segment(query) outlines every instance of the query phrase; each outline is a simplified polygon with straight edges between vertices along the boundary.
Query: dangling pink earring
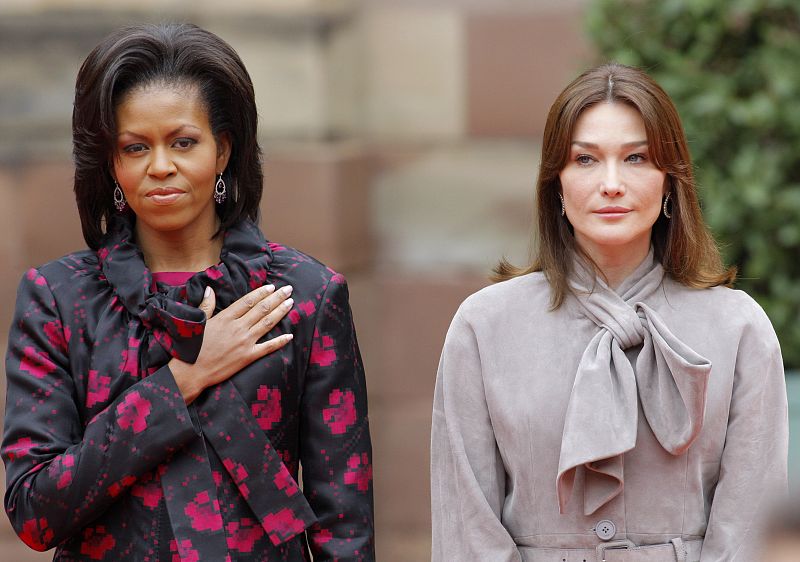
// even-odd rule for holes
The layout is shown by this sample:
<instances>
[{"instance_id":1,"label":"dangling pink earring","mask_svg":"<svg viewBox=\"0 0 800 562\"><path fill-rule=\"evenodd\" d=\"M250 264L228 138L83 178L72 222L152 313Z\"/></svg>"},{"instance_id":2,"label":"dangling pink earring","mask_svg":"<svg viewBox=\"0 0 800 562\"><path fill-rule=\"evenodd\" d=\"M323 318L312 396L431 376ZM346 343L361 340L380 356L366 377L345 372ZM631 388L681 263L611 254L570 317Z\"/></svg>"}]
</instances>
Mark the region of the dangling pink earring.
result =
<instances>
[{"instance_id":1,"label":"dangling pink earring","mask_svg":"<svg viewBox=\"0 0 800 562\"><path fill-rule=\"evenodd\" d=\"M220 173L216 182L213 196L216 203L221 204L225 201L226 197L226 184L222 178L222 174Z\"/></svg>"},{"instance_id":2,"label":"dangling pink earring","mask_svg":"<svg viewBox=\"0 0 800 562\"><path fill-rule=\"evenodd\" d=\"M122 212L125 208L127 204L123 193L119 185L116 180L114 181L115 187L113 193L114 205L118 212Z\"/></svg>"}]
</instances>

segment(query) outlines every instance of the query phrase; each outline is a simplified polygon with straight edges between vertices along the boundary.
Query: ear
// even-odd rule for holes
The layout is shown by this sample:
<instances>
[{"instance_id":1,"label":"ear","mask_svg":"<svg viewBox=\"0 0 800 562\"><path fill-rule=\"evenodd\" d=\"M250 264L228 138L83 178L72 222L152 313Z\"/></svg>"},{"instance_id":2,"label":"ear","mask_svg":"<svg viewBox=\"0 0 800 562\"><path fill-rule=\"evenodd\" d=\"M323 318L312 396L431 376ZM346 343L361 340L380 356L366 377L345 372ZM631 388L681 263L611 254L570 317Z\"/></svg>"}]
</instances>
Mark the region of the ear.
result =
<instances>
[{"instance_id":1,"label":"ear","mask_svg":"<svg viewBox=\"0 0 800 562\"><path fill-rule=\"evenodd\" d=\"M217 169L219 173L227 167L231 152L231 140L228 132L224 132L216 139L217 149Z\"/></svg>"},{"instance_id":2,"label":"ear","mask_svg":"<svg viewBox=\"0 0 800 562\"><path fill-rule=\"evenodd\" d=\"M109 175L113 181L118 182L117 178L116 169L119 159L116 154L112 154L108 159L107 163L107 167Z\"/></svg>"}]
</instances>

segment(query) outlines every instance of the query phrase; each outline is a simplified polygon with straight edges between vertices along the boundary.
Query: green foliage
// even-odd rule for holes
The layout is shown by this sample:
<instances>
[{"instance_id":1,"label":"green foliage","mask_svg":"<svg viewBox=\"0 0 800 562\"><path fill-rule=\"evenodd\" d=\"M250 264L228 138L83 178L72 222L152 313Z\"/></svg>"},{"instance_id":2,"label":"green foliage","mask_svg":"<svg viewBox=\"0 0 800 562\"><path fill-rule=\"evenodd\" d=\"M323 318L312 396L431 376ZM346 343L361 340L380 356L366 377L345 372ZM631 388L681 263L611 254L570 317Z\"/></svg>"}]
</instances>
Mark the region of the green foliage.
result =
<instances>
[{"instance_id":1,"label":"green foliage","mask_svg":"<svg viewBox=\"0 0 800 562\"><path fill-rule=\"evenodd\" d=\"M800 1L788 0L597 0L590 6L587 16L588 31L602 58L640 67L649 72L672 97L682 117L692 153L706 219L723 249L725 260L740 267L737 287L746 291L764 307L778 333L787 367L800 369Z\"/></svg>"}]
</instances>

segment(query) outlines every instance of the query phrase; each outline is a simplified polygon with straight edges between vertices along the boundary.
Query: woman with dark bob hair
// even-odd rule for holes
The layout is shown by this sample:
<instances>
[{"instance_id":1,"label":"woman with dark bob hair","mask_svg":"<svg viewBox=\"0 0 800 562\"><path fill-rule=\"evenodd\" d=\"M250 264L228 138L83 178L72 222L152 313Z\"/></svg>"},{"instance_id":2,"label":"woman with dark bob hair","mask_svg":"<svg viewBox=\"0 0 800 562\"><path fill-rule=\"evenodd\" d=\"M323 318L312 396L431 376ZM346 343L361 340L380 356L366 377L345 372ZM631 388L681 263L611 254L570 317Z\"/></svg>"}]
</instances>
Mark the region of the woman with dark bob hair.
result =
<instances>
[{"instance_id":1,"label":"woman with dark bob hair","mask_svg":"<svg viewBox=\"0 0 800 562\"><path fill-rule=\"evenodd\" d=\"M54 560L159 561L309 561L374 561L371 453L364 375L343 277L296 250L266 241L255 223L263 188L255 102L251 80L236 52L220 38L190 24L133 26L111 34L91 52L78 73L73 116L75 190L84 236L89 248L28 271L21 281L7 355L8 394L2 452L7 471L6 512L22 540L37 551L56 547Z\"/></svg>"},{"instance_id":2,"label":"woman with dark bob hair","mask_svg":"<svg viewBox=\"0 0 800 562\"><path fill-rule=\"evenodd\" d=\"M780 350L773 328L761 308L747 294L730 288L736 272L725 268L701 214L688 146L676 109L665 92L641 70L610 63L587 71L569 84L553 104L546 122L536 194L537 236L532 263L520 269L502 261L497 270L498 283L471 296L460 306L447 335L438 372L433 411L432 461L433 560L512 562L749 562L758 558L754 550L770 497L786 492L788 443L787 398Z\"/></svg>"}]
</instances>

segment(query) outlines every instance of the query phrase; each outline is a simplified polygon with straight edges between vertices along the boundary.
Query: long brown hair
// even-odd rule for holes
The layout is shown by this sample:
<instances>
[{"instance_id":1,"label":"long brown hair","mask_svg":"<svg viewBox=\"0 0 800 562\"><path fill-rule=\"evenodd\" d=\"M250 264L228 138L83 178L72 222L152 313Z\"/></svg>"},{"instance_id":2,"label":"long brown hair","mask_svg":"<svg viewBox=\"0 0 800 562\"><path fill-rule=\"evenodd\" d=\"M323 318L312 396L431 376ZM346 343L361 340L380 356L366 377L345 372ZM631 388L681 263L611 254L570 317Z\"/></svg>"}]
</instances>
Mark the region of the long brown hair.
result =
<instances>
[{"instance_id":1,"label":"long brown hair","mask_svg":"<svg viewBox=\"0 0 800 562\"><path fill-rule=\"evenodd\" d=\"M561 191L559 174L567 163L575 124L582 111L598 103L625 103L638 110L643 119L654 164L665 172L671 197L671 220L660 214L653 227L651 236L655 257L673 279L687 286L701 288L733 284L736 274L735 268L726 269L723 265L717 246L702 217L690 156L684 132L677 110L666 92L643 71L632 67L610 63L586 71L565 88L550 108L544 132L539 173L536 189L537 228L534 234L532 261L527 267L516 267L504 259L495 267L493 280L500 281L537 271L543 271L552 289L552 308L558 308L563 302L568 290L567 280L576 252L591 263L591 259L576 244L571 227L565 217L561 217L561 205L558 195Z\"/></svg>"}]
</instances>

